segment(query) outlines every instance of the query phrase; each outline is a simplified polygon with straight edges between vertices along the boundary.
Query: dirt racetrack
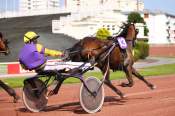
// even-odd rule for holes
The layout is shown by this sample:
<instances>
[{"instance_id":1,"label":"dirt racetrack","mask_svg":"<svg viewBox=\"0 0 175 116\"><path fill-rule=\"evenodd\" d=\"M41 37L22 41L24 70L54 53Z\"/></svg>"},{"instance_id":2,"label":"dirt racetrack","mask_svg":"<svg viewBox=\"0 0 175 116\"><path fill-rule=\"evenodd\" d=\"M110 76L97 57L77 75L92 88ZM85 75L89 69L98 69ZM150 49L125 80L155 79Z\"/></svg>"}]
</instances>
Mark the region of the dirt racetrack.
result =
<instances>
[{"instance_id":1,"label":"dirt racetrack","mask_svg":"<svg viewBox=\"0 0 175 116\"><path fill-rule=\"evenodd\" d=\"M107 116L175 116L175 75L169 75L167 76L162 76L146 78L150 81L156 85L158 87L154 90L150 90L144 83L139 80L135 79L135 83L134 87L130 88L122 88L118 86L117 85L122 81L122 82L127 80L114 81L113 82L117 87L125 93L127 97L125 99L121 99L110 89L105 86L105 101L101 110L101 111L98 112L94 114L88 114L84 112L79 103L79 92L80 84L66 84L62 86L60 90L58 95L53 96L49 98L49 102L47 108L43 111L39 113L32 113L26 110L21 100L19 103L12 103L12 98L7 95L4 91L0 91L0 115L3 116L69 116L84 115ZM21 89L17 89L17 91L21 96Z\"/></svg>"}]
</instances>

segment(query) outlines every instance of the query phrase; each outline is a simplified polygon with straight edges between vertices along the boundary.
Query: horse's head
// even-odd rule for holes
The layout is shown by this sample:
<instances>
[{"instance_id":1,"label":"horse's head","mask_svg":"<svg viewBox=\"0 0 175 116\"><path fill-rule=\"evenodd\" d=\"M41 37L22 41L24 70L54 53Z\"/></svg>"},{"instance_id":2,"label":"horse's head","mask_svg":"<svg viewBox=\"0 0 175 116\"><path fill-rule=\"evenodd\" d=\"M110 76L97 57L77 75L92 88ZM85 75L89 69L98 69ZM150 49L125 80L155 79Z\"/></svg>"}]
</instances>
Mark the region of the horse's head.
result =
<instances>
[{"instance_id":1,"label":"horse's head","mask_svg":"<svg viewBox=\"0 0 175 116\"><path fill-rule=\"evenodd\" d=\"M69 61L70 60L75 62L78 61L76 62L83 60L81 58L81 54L82 46L80 45L81 41L80 41L76 43L73 47L69 48L64 51L64 56L63 61Z\"/></svg>"},{"instance_id":2,"label":"horse's head","mask_svg":"<svg viewBox=\"0 0 175 116\"><path fill-rule=\"evenodd\" d=\"M10 42L6 39L2 39L1 37L0 42L0 53L5 53L3 54L8 55L10 53L8 45L9 43Z\"/></svg>"},{"instance_id":3,"label":"horse's head","mask_svg":"<svg viewBox=\"0 0 175 116\"><path fill-rule=\"evenodd\" d=\"M121 36L125 38L127 42L128 41L133 41L131 42L135 43L135 41L137 38L138 30L135 28L135 24L133 23L128 23L130 22L126 23L123 23L122 28L121 26L122 30L121 33L117 36Z\"/></svg>"},{"instance_id":4,"label":"horse's head","mask_svg":"<svg viewBox=\"0 0 175 116\"><path fill-rule=\"evenodd\" d=\"M133 23L129 23L128 26L129 24L128 28L127 33L128 31L126 39L131 40L136 40L137 39L138 29L135 28L135 24Z\"/></svg>"},{"instance_id":5,"label":"horse's head","mask_svg":"<svg viewBox=\"0 0 175 116\"><path fill-rule=\"evenodd\" d=\"M126 23L122 23L124 24L119 28L122 28L122 32L118 35L123 37L126 38L126 40L136 40L138 32L139 31L135 28L135 24L133 23L128 23L130 22Z\"/></svg>"}]
</instances>

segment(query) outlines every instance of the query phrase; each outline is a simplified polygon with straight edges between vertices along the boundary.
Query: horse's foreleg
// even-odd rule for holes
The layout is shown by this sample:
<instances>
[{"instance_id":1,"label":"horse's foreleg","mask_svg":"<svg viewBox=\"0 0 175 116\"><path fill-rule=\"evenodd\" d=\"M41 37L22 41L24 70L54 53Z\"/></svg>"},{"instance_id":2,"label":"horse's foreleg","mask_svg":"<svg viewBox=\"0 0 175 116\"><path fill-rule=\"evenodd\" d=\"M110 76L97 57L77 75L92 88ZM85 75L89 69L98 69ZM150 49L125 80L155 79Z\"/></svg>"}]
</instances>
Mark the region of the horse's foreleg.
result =
<instances>
[{"instance_id":1,"label":"horse's foreleg","mask_svg":"<svg viewBox=\"0 0 175 116\"><path fill-rule=\"evenodd\" d=\"M126 77L128 81L128 83L124 83L124 82L120 85L123 87L131 87L135 84L134 83L132 76L132 70L131 66L127 66L129 67L124 67L124 71L126 75Z\"/></svg>"},{"instance_id":2,"label":"horse's foreleg","mask_svg":"<svg viewBox=\"0 0 175 116\"><path fill-rule=\"evenodd\" d=\"M16 93L14 89L5 84L4 82L0 80L0 87L2 87L8 94L14 98L14 102L16 103L20 98Z\"/></svg>"},{"instance_id":3,"label":"horse's foreleg","mask_svg":"<svg viewBox=\"0 0 175 116\"><path fill-rule=\"evenodd\" d=\"M112 84L111 81L107 80L106 80L103 82L117 94L122 98L124 98L125 97L123 93Z\"/></svg>"},{"instance_id":4,"label":"horse's foreleg","mask_svg":"<svg viewBox=\"0 0 175 116\"><path fill-rule=\"evenodd\" d=\"M156 86L146 80L142 75L137 72L135 68L132 67L132 74L137 77L137 78L141 80L145 83L146 83L146 85L152 89L155 89L156 87Z\"/></svg>"},{"instance_id":5,"label":"horse's foreleg","mask_svg":"<svg viewBox=\"0 0 175 116\"><path fill-rule=\"evenodd\" d=\"M110 88L117 94L122 98L124 98L124 94L118 89L113 85L109 78L110 72L110 70L108 70L105 78L104 83ZM102 72L104 76L105 71L103 69Z\"/></svg>"},{"instance_id":6,"label":"horse's foreleg","mask_svg":"<svg viewBox=\"0 0 175 116\"><path fill-rule=\"evenodd\" d=\"M10 87L0 80L0 86L11 96L15 96L16 94L16 93L13 88Z\"/></svg>"}]
</instances>

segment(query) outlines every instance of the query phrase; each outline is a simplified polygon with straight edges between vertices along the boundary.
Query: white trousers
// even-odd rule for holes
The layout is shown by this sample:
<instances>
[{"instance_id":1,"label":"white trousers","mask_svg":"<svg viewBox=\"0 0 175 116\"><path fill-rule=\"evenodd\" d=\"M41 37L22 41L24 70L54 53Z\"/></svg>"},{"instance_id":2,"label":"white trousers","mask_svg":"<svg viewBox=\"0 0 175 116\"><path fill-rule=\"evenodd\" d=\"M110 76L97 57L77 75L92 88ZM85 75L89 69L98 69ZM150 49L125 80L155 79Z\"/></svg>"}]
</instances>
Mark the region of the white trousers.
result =
<instances>
[{"instance_id":1,"label":"white trousers","mask_svg":"<svg viewBox=\"0 0 175 116\"><path fill-rule=\"evenodd\" d=\"M50 61L46 62L46 66L45 66L44 70L59 70L67 68L71 69L76 68L82 65L84 62L61 62L63 61L57 62L48 62ZM83 67L83 68L87 68L88 67L92 65L90 63L86 63Z\"/></svg>"}]
</instances>

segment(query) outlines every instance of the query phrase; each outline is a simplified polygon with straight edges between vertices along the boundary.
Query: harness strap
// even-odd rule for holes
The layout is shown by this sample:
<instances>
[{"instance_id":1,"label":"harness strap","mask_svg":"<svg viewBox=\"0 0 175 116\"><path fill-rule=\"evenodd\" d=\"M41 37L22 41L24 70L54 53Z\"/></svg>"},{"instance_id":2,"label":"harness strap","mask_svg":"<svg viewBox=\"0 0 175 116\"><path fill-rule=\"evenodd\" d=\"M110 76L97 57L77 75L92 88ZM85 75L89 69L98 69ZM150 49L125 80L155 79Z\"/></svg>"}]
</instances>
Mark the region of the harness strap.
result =
<instances>
[{"instance_id":1,"label":"harness strap","mask_svg":"<svg viewBox=\"0 0 175 116\"><path fill-rule=\"evenodd\" d=\"M8 51L0 51L0 53L6 53Z\"/></svg>"},{"instance_id":2,"label":"harness strap","mask_svg":"<svg viewBox=\"0 0 175 116\"><path fill-rule=\"evenodd\" d=\"M132 40L126 40L127 44L132 45L130 46L134 47L134 41Z\"/></svg>"},{"instance_id":3,"label":"harness strap","mask_svg":"<svg viewBox=\"0 0 175 116\"><path fill-rule=\"evenodd\" d=\"M129 44L132 44L133 40L127 40L125 41Z\"/></svg>"},{"instance_id":4,"label":"harness strap","mask_svg":"<svg viewBox=\"0 0 175 116\"><path fill-rule=\"evenodd\" d=\"M102 51L101 53L98 54L98 56L96 57L95 61L100 60L100 61L104 61L106 59L106 57L108 57L110 53L112 52L116 45L115 43L112 43L112 46L111 45L110 46L106 47L106 49ZM103 58L101 58L101 55L107 51L106 55L105 56L103 56ZM108 51L107 50L108 50Z\"/></svg>"},{"instance_id":5,"label":"harness strap","mask_svg":"<svg viewBox=\"0 0 175 116\"><path fill-rule=\"evenodd\" d=\"M113 42L112 47L110 47L109 51L107 53L102 59L101 61L105 60L106 58L112 51L115 47L117 45L114 43Z\"/></svg>"}]
</instances>

